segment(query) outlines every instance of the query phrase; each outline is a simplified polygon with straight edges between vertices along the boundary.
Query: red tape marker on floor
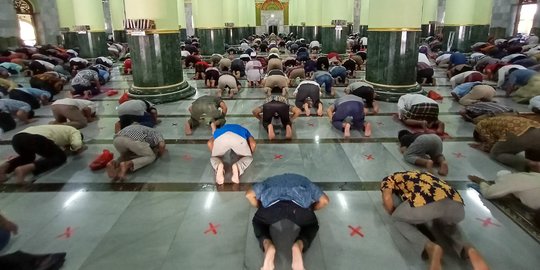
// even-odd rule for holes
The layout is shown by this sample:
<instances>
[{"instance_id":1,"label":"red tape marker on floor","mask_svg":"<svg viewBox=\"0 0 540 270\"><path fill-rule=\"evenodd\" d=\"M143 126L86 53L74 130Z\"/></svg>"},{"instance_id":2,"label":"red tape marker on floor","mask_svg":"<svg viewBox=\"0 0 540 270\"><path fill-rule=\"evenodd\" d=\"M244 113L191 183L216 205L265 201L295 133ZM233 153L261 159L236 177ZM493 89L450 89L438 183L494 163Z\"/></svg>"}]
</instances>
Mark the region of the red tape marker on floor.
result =
<instances>
[{"instance_id":1,"label":"red tape marker on floor","mask_svg":"<svg viewBox=\"0 0 540 270\"><path fill-rule=\"evenodd\" d=\"M456 152L452 154L454 155L454 156L459 159L460 158L464 158L465 157L462 153L458 152Z\"/></svg>"},{"instance_id":2,"label":"red tape marker on floor","mask_svg":"<svg viewBox=\"0 0 540 270\"><path fill-rule=\"evenodd\" d=\"M206 234L207 234L211 232L211 233L215 235L217 234L217 229L221 226L218 224L214 225L213 223L209 223L209 229L208 229L203 233Z\"/></svg>"},{"instance_id":3,"label":"red tape marker on floor","mask_svg":"<svg viewBox=\"0 0 540 270\"><path fill-rule=\"evenodd\" d=\"M374 154L367 154L369 155L364 155L365 159L370 160L374 160L375 159L373 155Z\"/></svg>"},{"instance_id":4,"label":"red tape marker on floor","mask_svg":"<svg viewBox=\"0 0 540 270\"><path fill-rule=\"evenodd\" d=\"M279 154L275 154L274 156L274 160L282 159L284 156Z\"/></svg>"},{"instance_id":5,"label":"red tape marker on floor","mask_svg":"<svg viewBox=\"0 0 540 270\"><path fill-rule=\"evenodd\" d=\"M491 218L482 219L480 218L475 218L478 220L482 222L482 226L485 227L490 227L488 226L493 225L499 227L501 226L501 225L494 223L493 223Z\"/></svg>"},{"instance_id":6,"label":"red tape marker on floor","mask_svg":"<svg viewBox=\"0 0 540 270\"><path fill-rule=\"evenodd\" d=\"M61 234L56 237L57 238L68 239L73 235L74 231L71 227L67 227L64 232L64 233Z\"/></svg>"},{"instance_id":7,"label":"red tape marker on floor","mask_svg":"<svg viewBox=\"0 0 540 270\"><path fill-rule=\"evenodd\" d=\"M363 238L364 236L364 235L361 230L363 228L359 226L358 227L354 227L350 225L348 225L348 228L351 230L350 235L351 237L355 237L353 236L358 235Z\"/></svg>"}]
</instances>

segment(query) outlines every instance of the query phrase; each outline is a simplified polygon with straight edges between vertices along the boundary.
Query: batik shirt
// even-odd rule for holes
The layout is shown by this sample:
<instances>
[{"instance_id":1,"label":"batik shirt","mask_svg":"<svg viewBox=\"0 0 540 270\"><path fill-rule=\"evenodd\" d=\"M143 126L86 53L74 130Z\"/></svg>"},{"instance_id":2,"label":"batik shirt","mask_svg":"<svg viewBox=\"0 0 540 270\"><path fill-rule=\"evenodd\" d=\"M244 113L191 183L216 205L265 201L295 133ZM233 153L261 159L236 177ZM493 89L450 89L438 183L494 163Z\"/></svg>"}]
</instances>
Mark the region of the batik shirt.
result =
<instances>
[{"instance_id":1,"label":"batik shirt","mask_svg":"<svg viewBox=\"0 0 540 270\"><path fill-rule=\"evenodd\" d=\"M494 144L500 141L506 141L508 134L512 134L519 137L531 128L540 128L540 123L526 118L515 116L496 116L481 121L477 124L475 130L477 131L481 138L484 148L483 150L490 151Z\"/></svg>"},{"instance_id":2,"label":"batik shirt","mask_svg":"<svg viewBox=\"0 0 540 270\"><path fill-rule=\"evenodd\" d=\"M398 172L384 178L381 183L381 190L390 189L404 201L408 201L411 207L419 207L448 198L463 204L463 200L458 192L444 181L429 173L410 171Z\"/></svg>"}]
</instances>

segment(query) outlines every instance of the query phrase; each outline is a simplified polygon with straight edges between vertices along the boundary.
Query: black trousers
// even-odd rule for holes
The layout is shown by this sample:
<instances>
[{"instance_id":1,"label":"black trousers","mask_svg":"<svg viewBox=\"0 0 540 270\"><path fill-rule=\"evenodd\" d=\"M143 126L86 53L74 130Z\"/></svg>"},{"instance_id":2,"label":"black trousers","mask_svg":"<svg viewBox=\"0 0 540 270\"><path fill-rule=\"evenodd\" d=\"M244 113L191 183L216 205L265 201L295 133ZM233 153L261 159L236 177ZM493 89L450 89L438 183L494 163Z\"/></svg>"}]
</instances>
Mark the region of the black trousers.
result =
<instances>
[{"instance_id":1,"label":"black trousers","mask_svg":"<svg viewBox=\"0 0 540 270\"><path fill-rule=\"evenodd\" d=\"M0 111L0 128L5 132L15 129L16 125L16 123L10 113Z\"/></svg>"},{"instance_id":2,"label":"black trousers","mask_svg":"<svg viewBox=\"0 0 540 270\"><path fill-rule=\"evenodd\" d=\"M310 246L318 231L319 227L317 218L313 210L300 207L292 201L280 201L271 206L266 208L260 207L255 214L252 221L255 235L259 241L261 248L263 248L262 242L266 239L271 240L270 229L271 225L283 219L288 219L300 227L300 232L295 242L299 240L303 242L305 252Z\"/></svg>"},{"instance_id":3,"label":"black trousers","mask_svg":"<svg viewBox=\"0 0 540 270\"><path fill-rule=\"evenodd\" d=\"M281 102L276 101L272 101L263 105L263 125L265 129L268 129L268 125L272 123L272 119L275 117L279 117L282 123L283 127L285 127L288 125L292 125L292 121L290 120L289 109L289 105Z\"/></svg>"},{"instance_id":4,"label":"black trousers","mask_svg":"<svg viewBox=\"0 0 540 270\"><path fill-rule=\"evenodd\" d=\"M67 157L64 151L52 141L45 137L40 135L25 133L17 133L12 139L12 147L19 156L8 161L9 166L6 173L10 173L18 167L27 164L34 163L35 167L33 174L37 175L51 169L59 166L66 162ZM36 161L36 155L43 157Z\"/></svg>"},{"instance_id":5,"label":"black trousers","mask_svg":"<svg viewBox=\"0 0 540 270\"><path fill-rule=\"evenodd\" d=\"M38 109L41 107L40 102L37 98L30 94L24 91L16 89L14 89L9 92L9 98L20 101L24 102L30 105L33 110Z\"/></svg>"}]
</instances>

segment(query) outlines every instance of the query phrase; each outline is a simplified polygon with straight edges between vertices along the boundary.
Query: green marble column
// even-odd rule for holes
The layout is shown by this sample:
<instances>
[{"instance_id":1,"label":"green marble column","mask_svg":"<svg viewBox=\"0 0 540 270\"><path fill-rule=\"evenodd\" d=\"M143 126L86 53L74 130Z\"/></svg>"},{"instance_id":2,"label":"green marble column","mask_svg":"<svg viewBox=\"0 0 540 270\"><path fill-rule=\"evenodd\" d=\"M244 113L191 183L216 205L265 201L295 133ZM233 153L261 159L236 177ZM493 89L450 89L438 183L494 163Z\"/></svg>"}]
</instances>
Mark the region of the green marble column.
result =
<instances>
[{"instance_id":1,"label":"green marble column","mask_svg":"<svg viewBox=\"0 0 540 270\"><path fill-rule=\"evenodd\" d=\"M225 52L225 48L224 43L225 43L224 30L223 28L209 29L202 29L198 28L200 29L195 29L195 34L200 38L201 54L204 55L210 55L216 53L221 54Z\"/></svg>"},{"instance_id":2,"label":"green marble column","mask_svg":"<svg viewBox=\"0 0 540 270\"><path fill-rule=\"evenodd\" d=\"M108 56L107 39L107 32L91 32L89 31L82 34L77 33L77 35L80 51L80 57L87 58L95 58L101 56Z\"/></svg>"},{"instance_id":3,"label":"green marble column","mask_svg":"<svg viewBox=\"0 0 540 270\"><path fill-rule=\"evenodd\" d=\"M445 40L448 41L452 32L454 33L454 37L453 41L451 45L452 49L456 49L462 52L471 52L471 46L477 42L486 42L488 38L489 32L489 25L473 25L471 26L443 26L443 33ZM442 44L445 50L449 49L446 42Z\"/></svg>"},{"instance_id":4,"label":"green marble column","mask_svg":"<svg viewBox=\"0 0 540 270\"><path fill-rule=\"evenodd\" d=\"M360 25L359 28L359 33L360 37L364 37L368 35L368 25Z\"/></svg>"},{"instance_id":5,"label":"green marble column","mask_svg":"<svg viewBox=\"0 0 540 270\"><path fill-rule=\"evenodd\" d=\"M230 45L235 45L234 28L230 27L232 28L224 28L224 40L225 44Z\"/></svg>"},{"instance_id":6,"label":"green marble column","mask_svg":"<svg viewBox=\"0 0 540 270\"><path fill-rule=\"evenodd\" d=\"M114 30L113 33L113 38L115 42L126 43L127 43L127 34L125 30Z\"/></svg>"},{"instance_id":7,"label":"green marble column","mask_svg":"<svg viewBox=\"0 0 540 270\"><path fill-rule=\"evenodd\" d=\"M369 31L368 36L369 44L367 68L366 69L366 81L373 84L379 99L381 100L393 102L397 101L401 95L411 93L421 93L422 89L420 85L416 83L416 71L415 67L418 60L418 48L421 31Z\"/></svg>"},{"instance_id":8,"label":"green marble column","mask_svg":"<svg viewBox=\"0 0 540 270\"><path fill-rule=\"evenodd\" d=\"M491 27L489 31L489 36L493 36L495 39L504 38L506 37L506 28L504 27Z\"/></svg>"},{"instance_id":9,"label":"green marble column","mask_svg":"<svg viewBox=\"0 0 540 270\"><path fill-rule=\"evenodd\" d=\"M305 26L303 30L303 36L302 36L308 43L314 40L320 41L321 35L321 27L319 26Z\"/></svg>"},{"instance_id":10,"label":"green marble column","mask_svg":"<svg viewBox=\"0 0 540 270\"><path fill-rule=\"evenodd\" d=\"M187 39L187 29L183 28L180 28L179 32L180 34L180 40L183 41Z\"/></svg>"},{"instance_id":11,"label":"green marble column","mask_svg":"<svg viewBox=\"0 0 540 270\"><path fill-rule=\"evenodd\" d=\"M253 30L249 27L239 27L237 28L238 34L238 44L240 43L240 39L241 40L248 37L253 34L252 31Z\"/></svg>"},{"instance_id":12,"label":"green marble column","mask_svg":"<svg viewBox=\"0 0 540 270\"><path fill-rule=\"evenodd\" d=\"M320 27L320 34L321 38L320 41L322 45L322 52L327 53L331 52L344 53L346 52L346 43L348 35L348 32L345 26L342 26L342 30L336 30L335 26L329 27Z\"/></svg>"},{"instance_id":13,"label":"green marble column","mask_svg":"<svg viewBox=\"0 0 540 270\"><path fill-rule=\"evenodd\" d=\"M0 37L0 50L5 50L9 48L15 48L19 47L18 37Z\"/></svg>"},{"instance_id":14,"label":"green marble column","mask_svg":"<svg viewBox=\"0 0 540 270\"><path fill-rule=\"evenodd\" d=\"M131 51L131 56L133 63L133 86L129 91L129 95L134 98L146 99L154 103L161 103L175 101L188 97L195 94L196 90L189 85L188 82L183 80L183 74L181 62L181 54L178 45L180 41L178 32L160 33L148 34L144 36L128 36L128 40Z\"/></svg>"},{"instance_id":15,"label":"green marble column","mask_svg":"<svg viewBox=\"0 0 540 270\"><path fill-rule=\"evenodd\" d=\"M436 25L434 24L422 24L421 26L422 32L422 36L423 38L436 35L435 34L435 29Z\"/></svg>"},{"instance_id":16,"label":"green marble column","mask_svg":"<svg viewBox=\"0 0 540 270\"><path fill-rule=\"evenodd\" d=\"M61 44L67 49L73 48L77 48L79 47L78 34L75 32L61 32L61 37L62 41Z\"/></svg>"},{"instance_id":17,"label":"green marble column","mask_svg":"<svg viewBox=\"0 0 540 270\"><path fill-rule=\"evenodd\" d=\"M291 26L293 25L289 26L289 33L294 33L294 35L298 36L299 26Z\"/></svg>"}]
</instances>

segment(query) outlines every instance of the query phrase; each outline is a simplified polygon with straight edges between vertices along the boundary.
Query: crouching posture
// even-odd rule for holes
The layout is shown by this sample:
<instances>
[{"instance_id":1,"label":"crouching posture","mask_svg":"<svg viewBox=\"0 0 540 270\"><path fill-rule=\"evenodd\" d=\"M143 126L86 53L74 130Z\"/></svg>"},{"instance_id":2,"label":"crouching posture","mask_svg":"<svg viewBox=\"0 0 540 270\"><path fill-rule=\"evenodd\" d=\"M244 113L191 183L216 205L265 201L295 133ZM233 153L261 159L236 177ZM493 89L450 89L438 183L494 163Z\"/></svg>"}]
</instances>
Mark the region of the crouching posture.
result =
<instances>
[{"instance_id":1,"label":"crouching posture","mask_svg":"<svg viewBox=\"0 0 540 270\"><path fill-rule=\"evenodd\" d=\"M262 182L254 184L252 188L248 189L246 193L246 197L252 206L258 208L252 220L255 235L259 241L261 247L265 253L265 257L262 269L267 270L274 269L274 260L276 252L276 246L270 232L273 225L284 220L289 220L299 227L299 232L290 229L286 231L282 231L283 236L277 238L285 237L288 235L295 234L291 249L292 251L292 270L304 270L302 253L308 249L316 235L319 228L318 221L314 211L324 208L329 202L328 196L317 186L306 177L296 174L287 173L270 177Z\"/></svg>"},{"instance_id":2,"label":"crouching posture","mask_svg":"<svg viewBox=\"0 0 540 270\"><path fill-rule=\"evenodd\" d=\"M286 139L292 139L292 121L298 117L301 113L300 109L296 107L289 105L286 97L280 96L270 96L266 98L265 102L262 106L258 107L253 110L253 115L258 119L262 121L263 127L267 130L269 139L272 140L275 138L275 132L276 124L273 124L274 120L281 122L281 126L285 128L286 132Z\"/></svg>"}]
</instances>

